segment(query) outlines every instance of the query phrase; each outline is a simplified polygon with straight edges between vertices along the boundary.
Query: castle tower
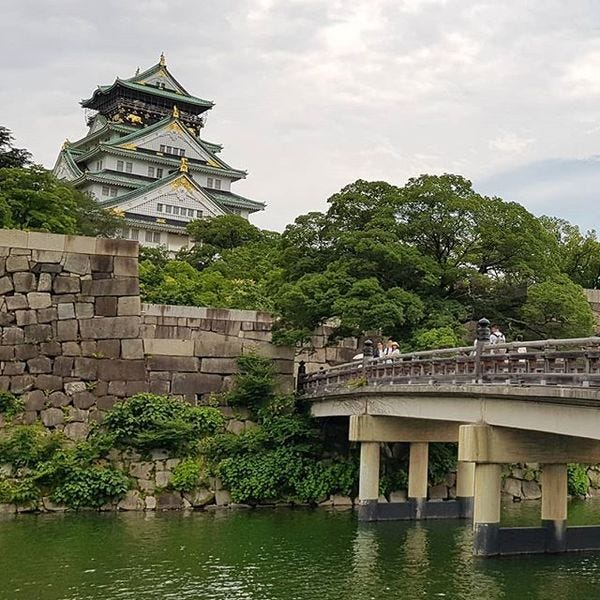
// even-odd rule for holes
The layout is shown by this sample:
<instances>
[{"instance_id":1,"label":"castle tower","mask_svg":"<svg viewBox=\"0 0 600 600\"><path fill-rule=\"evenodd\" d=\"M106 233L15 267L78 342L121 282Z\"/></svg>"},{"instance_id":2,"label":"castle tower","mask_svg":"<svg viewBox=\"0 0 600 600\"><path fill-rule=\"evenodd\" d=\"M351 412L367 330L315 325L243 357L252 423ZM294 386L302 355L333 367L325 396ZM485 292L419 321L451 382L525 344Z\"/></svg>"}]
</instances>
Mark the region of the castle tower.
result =
<instances>
[{"instance_id":1,"label":"castle tower","mask_svg":"<svg viewBox=\"0 0 600 600\"><path fill-rule=\"evenodd\" d=\"M184 226L193 219L235 213L247 218L249 214L264 209L264 204L239 196L231 191L231 183L246 177L246 172L231 167L218 156L223 146L202 139L201 132L205 122L205 113L213 107L214 103L190 95L167 69L165 58L162 54L156 65L128 79L117 78L112 85L98 87L90 98L80 103L86 109L88 129L86 136L75 142L65 142L54 167L55 176L70 182L78 188L93 195L100 204L124 215L125 223L122 236L152 247L165 246L172 252L190 244Z\"/></svg>"}]
</instances>

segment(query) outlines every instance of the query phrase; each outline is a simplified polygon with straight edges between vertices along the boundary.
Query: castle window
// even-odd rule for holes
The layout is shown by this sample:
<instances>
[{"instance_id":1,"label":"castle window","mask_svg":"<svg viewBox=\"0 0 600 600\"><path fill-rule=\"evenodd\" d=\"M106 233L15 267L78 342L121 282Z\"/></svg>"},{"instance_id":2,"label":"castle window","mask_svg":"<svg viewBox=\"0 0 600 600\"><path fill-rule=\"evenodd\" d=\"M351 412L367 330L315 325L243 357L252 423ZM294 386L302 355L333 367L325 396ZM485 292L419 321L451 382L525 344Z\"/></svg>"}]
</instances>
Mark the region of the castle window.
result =
<instances>
[{"instance_id":1,"label":"castle window","mask_svg":"<svg viewBox=\"0 0 600 600\"><path fill-rule=\"evenodd\" d=\"M172 212L172 208L171 205L165 205L165 211L168 215L169 214Z\"/></svg>"},{"instance_id":2,"label":"castle window","mask_svg":"<svg viewBox=\"0 0 600 600\"><path fill-rule=\"evenodd\" d=\"M207 186L208 188L212 188L213 186L213 178L209 177L208 179L207 177Z\"/></svg>"},{"instance_id":3,"label":"castle window","mask_svg":"<svg viewBox=\"0 0 600 600\"><path fill-rule=\"evenodd\" d=\"M153 166L148 166L148 176L150 177L154 177L154 174L155 170Z\"/></svg>"},{"instance_id":4,"label":"castle window","mask_svg":"<svg viewBox=\"0 0 600 600\"><path fill-rule=\"evenodd\" d=\"M166 150L165 150L167 154L171 154L172 147L170 146L166 146Z\"/></svg>"},{"instance_id":5,"label":"castle window","mask_svg":"<svg viewBox=\"0 0 600 600\"><path fill-rule=\"evenodd\" d=\"M197 218L202 218L203 216L203 212L202 210L198 210L196 211L197 215Z\"/></svg>"},{"instance_id":6,"label":"castle window","mask_svg":"<svg viewBox=\"0 0 600 600\"><path fill-rule=\"evenodd\" d=\"M109 196L110 190L109 186L105 185L103 185L102 188L102 195L105 196Z\"/></svg>"},{"instance_id":7,"label":"castle window","mask_svg":"<svg viewBox=\"0 0 600 600\"><path fill-rule=\"evenodd\" d=\"M101 160L96 162L96 171L101 171L103 167L103 161Z\"/></svg>"},{"instance_id":8,"label":"castle window","mask_svg":"<svg viewBox=\"0 0 600 600\"><path fill-rule=\"evenodd\" d=\"M185 149L181 149L180 147L179 152L179 156L184 156L185 154Z\"/></svg>"},{"instance_id":9,"label":"castle window","mask_svg":"<svg viewBox=\"0 0 600 600\"><path fill-rule=\"evenodd\" d=\"M117 195L117 189L115 188L110 188L110 196L112 197L116 197Z\"/></svg>"},{"instance_id":10,"label":"castle window","mask_svg":"<svg viewBox=\"0 0 600 600\"><path fill-rule=\"evenodd\" d=\"M163 212L163 206L165 206L161 203L158 203L157 206L157 212Z\"/></svg>"},{"instance_id":11,"label":"castle window","mask_svg":"<svg viewBox=\"0 0 600 600\"><path fill-rule=\"evenodd\" d=\"M194 215L194 210L192 209L187 209L187 213L189 217L193 217Z\"/></svg>"},{"instance_id":12,"label":"castle window","mask_svg":"<svg viewBox=\"0 0 600 600\"><path fill-rule=\"evenodd\" d=\"M125 169L127 173L132 173L132 169L133 163L131 162L127 162L125 166Z\"/></svg>"},{"instance_id":13,"label":"castle window","mask_svg":"<svg viewBox=\"0 0 600 600\"><path fill-rule=\"evenodd\" d=\"M163 174L163 169L161 168L157 168L156 171L156 177L158 178L162 178Z\"/></svg>"},{"instance_id":14,"label":"castle window","mask_svg":"<svg viewBox=\"0 0 600 600\"><path fill-rule=\"evenodd\" d=\"M155 243L160 243L161 239L161 235L160 232L145 231L145 240L146 242Z\"/></svg>"},{"instance_id":15,"label":"castle window","mask_svg":"<svg viewBox=\"0 0 600 600\"><path fill-rule=\"evenodd\" d=\"M215 179L214 181L214 185L215 189L220 190L221 188L221 180L219 179Z\"/></svg>"},{"instance_id":16,"label":"castle window","mask_svg":"<svg viewBox=\"0 0 600 600\"><path fill-rule=\"evenodd\" d=\"M175 206L173 206L172 211L173 209L173 214L175 215L179 215L179 207Z\"/></svg>"},{"instance_id":17,"label":"castle window","mask_svg":"<svg viewBox=\"0 0 600 600\"><path fill-rule=\"evenodd\" d=\"M158 150L162 153L166 152L165 151L165 145L160 145L160 150Z\"/></svg>"},{"instance_id":18,"label":"castle window","mask_svg":"<svg viewBox=\"0 0 600 600\"><path fill-rule=\"evenodd\" d=\"M129 238L136 241L139 240L139 230L137 229L130 229L130 234Z\"/></svg>"},{"instance_id":19,"label":"castle window","mask_svg":"<svg viewBox=\"0 0 600 600\"><path fill-rule=\"evenodd\" d=\"M117 160L117 171L123 171L124 169L124 161L122 160Z\"/></svg>"}]
</instances>

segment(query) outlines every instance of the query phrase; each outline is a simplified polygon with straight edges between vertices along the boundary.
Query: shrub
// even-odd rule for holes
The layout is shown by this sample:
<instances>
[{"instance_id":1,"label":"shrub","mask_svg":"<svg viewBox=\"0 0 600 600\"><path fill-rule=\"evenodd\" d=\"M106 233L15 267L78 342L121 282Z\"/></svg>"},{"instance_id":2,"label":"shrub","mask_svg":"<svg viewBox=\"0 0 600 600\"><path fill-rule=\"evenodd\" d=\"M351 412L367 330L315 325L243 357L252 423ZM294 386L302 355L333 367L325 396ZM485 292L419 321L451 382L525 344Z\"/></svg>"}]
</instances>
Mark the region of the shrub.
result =
<instances>
[{"instance_id":1,"label":"shrub","mask_svg":"<svg viewBox=\"0 0 600 600\"><path fill-rule=\"evenodd\" d=\"M22 401L10 392L4 391L0 391L0 413L8 417L12 417L22 411L24 405Z\"/></svg>"},{"instance_id":2,"label":"shrub","mask_svg":"<svg viewBox=\"0 0 600 600\"><path fill-rule=\"evenodd\" d=\"M589 487L589 480L586 469L585 467L579 464L569 464L567 468L568 476L568 490L571 495L576 495L583 496L587 495Z\"/></svg>"},{"instance_id":3,"label":"shrub","mask_svg":"<svg viewBox=\"0 0 600 600\"><path fill-rule=\"evenodd\" d=\"M196 488L201 483L201 479L205 471L205 467L201 461L196 459L185 459L178 464L173 470L171 475L170 484L173 489L183 492L190 492Z\"/></svg>"},{"instance_id":4,"label":"shrub","mask_svg":"<svg viewBox=\"0 0 600 600\"><path fill-rule=\"evenodd\" d=\"M63 445L64 439L61 433L49 433L40 425L20 425L11 429L0 436L0 462L10 463L16 467L35 467L41 462L49 459Z\"/></svg>"},{"instance_id":5,"label":"shrub","mask_svg":"<svg viewBox=\"0 0 600 600\"><path fill-rule=\"evenodd\" d=\"M52 495L52 501L64 504L70 508L77 509L85 507L98 508L114 500L118 500L125 494L129 487L129 481L123 473L110 468L92 465L93 466L79 466L72 469L66 474L63 481L57 486Z\"/></svg>"},{"instance_id":6,"label":"shrub","mask_svg":"<svg viewBox=\"0 0 600 600\"><path fill-rule=\"evenodd\" d=\"M212 407L194 407L186 402L169 397L150 394L139 394L126 401L117 404L106 414L103 424L104 431L113 436L115 446L124 448L131 447L144 451L160 447L181 454L187 453L198 440L205 436L214 434L223 429L225 421L219 410Z\"/></svg>"},{"instance_id":7,"label":"shrub","mask_svg":"<svg viewBox=\"0 0 600 600\"><path fill-rule=\"evenodd\" d=\"M275 373L273 363L270 359L259 356L254 353L249 353L238 358L239 373L234 376L234 385L232 389L227 395L227 401L232 406L246 406L255 414L264 406L270 403L275 398Z\"/></svg>"}]
</instances>

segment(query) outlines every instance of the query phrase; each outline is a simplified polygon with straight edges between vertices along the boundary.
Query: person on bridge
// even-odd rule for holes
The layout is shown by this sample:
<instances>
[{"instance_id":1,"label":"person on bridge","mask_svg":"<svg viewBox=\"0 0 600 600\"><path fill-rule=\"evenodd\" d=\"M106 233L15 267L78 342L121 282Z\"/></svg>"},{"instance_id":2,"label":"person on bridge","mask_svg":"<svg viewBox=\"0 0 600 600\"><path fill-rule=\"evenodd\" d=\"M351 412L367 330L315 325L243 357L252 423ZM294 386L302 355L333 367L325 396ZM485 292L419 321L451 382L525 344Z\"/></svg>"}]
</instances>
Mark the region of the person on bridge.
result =
<instances>
[{"instance_id":1,"label":"person on bridge","mask_svg":"<svg viewBox=\"0 0 600 600\"><path fill-rule=\"evenodd\" d=\"M490 344L494 345L506 343L506 339L504 335L501 331L499 325L495 324L491 326Z\"/></svg>"},{"instance_id":2,"label":"person on bridge","mask_svg":"<svg viewBox=\"0 0 600 600\"><path fill-rule=\"evenodd\" d=\"M374 351L374 358L382 358L385 354L385 347L383 341L380 340L377 344L377 345Z\"/></svg>"}]
</instances>

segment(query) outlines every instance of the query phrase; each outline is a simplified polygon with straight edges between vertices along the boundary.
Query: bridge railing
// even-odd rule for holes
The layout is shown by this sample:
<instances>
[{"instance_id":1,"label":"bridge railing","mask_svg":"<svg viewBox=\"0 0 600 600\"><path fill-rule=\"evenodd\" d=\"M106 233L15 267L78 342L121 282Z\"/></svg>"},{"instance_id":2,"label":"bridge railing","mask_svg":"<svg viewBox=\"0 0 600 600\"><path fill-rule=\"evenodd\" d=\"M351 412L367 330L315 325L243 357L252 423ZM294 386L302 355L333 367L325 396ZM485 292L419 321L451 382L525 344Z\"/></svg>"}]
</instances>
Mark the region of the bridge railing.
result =
<instances>
[{"instance_id":1,"label":"bridge railing","mask_svg":"<svg viewBox=\"0 0 600 600\"><path fill-rule=\"evenodd\" d=\"M545 385L557 385L573 387L600 387L600 336L587 338L557 339L497 344L493 345L486 341L479 341L474 346L424 351L401 354L395 357L372 358L367 355L363 359L307 374L300 371L298 377L298 390L304 393L316 395L333 389L395 384L435 384L439 383L466 384Z\"/></svg>"}]
</instances>

